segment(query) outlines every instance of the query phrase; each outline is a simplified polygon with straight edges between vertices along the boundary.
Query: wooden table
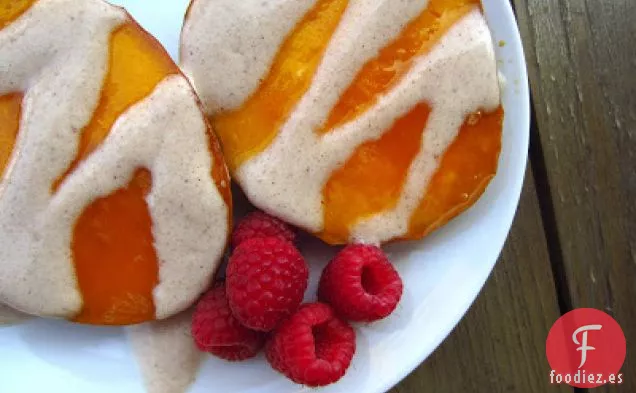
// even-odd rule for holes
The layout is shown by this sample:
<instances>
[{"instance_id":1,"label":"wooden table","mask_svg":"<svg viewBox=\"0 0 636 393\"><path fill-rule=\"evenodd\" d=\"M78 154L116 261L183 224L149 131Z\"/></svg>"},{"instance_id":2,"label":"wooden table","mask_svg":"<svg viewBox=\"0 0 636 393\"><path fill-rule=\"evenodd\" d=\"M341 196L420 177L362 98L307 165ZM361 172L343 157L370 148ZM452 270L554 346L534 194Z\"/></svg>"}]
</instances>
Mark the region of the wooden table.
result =
<instances>
[{"instance_id":1,"label":"wooden table","mask_svg":"<svg viewBox=\"0 0 636 393\"><path fill-rule=\"evenodd\" d=\"M597 388L594 392L636 392L636 0L513 0L524 45L533 100L530 155L524 188L516 218L503 253L486 286L466 316L440 348L391 393L530 392L586 392L566 385L549 385L549 365L545 355L545 342L549 329L560 315L574 308L591 307L606 311L621 324L627 340L627 359L622 369L624 384Z\"/></svg>"}]
</instances>

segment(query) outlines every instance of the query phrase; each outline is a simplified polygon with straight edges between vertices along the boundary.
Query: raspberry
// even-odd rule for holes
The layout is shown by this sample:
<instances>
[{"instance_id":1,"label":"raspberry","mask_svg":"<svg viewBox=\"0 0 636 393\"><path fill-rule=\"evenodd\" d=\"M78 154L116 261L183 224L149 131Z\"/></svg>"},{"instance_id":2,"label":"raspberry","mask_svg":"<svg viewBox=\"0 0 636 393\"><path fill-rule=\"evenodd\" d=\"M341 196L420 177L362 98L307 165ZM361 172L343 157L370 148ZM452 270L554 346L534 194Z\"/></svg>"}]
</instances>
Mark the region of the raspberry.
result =
<instances>
[{"instance_id":1,"label":"raspberry","mask_svg":"<svg viewBox=\"0 0 636 393\"><path fill-rule=\"evenodd\" d=\"M231 310L237 319L245 326L254 330L269 331L276 327L281 321L293 313L301 303L308 283L308 268L301 254L291 243L276 237L250 239L243 242L235 249L229 260L226 275L227 294Z\"/></svg>"},{"instance_id":2,"label":"raspberry","mask_svg":"<svg viewBox=\"0 0 636 393\"><path fill-rule=\"evenodd\" d=\"M280 220L261 211L256 211L248 215L241 220L235 228L232 235L232 246L236 247L244 241L248 239L260 237L276 237L288 241L292 244L295 240L296 234L287 224Z\"/></svg>"},{"instance_id":3,"label":"raspberry","mask_svg":"<svg viewBox=\"0 0 636 393\"><path fill-rule=\"evenodd\" d=\"M357 244L347 246L336 255L324 269L320 281L318 295L319 299L330 304L338 314L347 319L354 321L373 321L381 319L389 315L396 307L401 297L403 286L399 275L382 251L376 246Z\"/></svg>"},{"instance_id":4,"label":"raspberry","mask_svg":"<svg viewBox=\"0 0 636 393\"><path fill-rule=\"evenodd\" d=\"M250 330L242 326L232 315L227 301L225 285L221 284L208 291L199 301L194 312L192 324L192 333L195 343L200 350L208 352L226 360L233 361L243 360L255 356L264 344L264 337L263 333Z\"/></svg>"},{"instance_id":5,"label":"raspberry","mask_svg":"<svg viewBox=\"0 0 636 393\"><path fill-rule=\"evenodd\" d=\"M313 387L326 385L337 381L344 375L355 352L355 333L351 326L336 317L331 307L323 303L303 304L295 314L281 324L274 332L266 345L266 356L272 367L295 382Z\"/></svg>"}]
</instances>

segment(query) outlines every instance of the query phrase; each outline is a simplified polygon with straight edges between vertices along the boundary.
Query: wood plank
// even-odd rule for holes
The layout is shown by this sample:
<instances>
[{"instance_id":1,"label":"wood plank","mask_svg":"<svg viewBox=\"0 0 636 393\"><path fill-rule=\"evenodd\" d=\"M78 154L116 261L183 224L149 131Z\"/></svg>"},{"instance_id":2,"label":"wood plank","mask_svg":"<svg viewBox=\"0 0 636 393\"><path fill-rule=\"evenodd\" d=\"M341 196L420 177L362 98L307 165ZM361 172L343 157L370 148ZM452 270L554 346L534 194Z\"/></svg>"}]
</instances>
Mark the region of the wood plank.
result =
<instances>
[{"instance_id":1,"label":"wood plank","mask_svg":"<svg viewBox=\"0 0 636 393\"><path fill-rule=\"evenodd\" d=\"M549 368L545 355L545 341L550 327L559 316L559 312L545 238L532 176L528 171L520 205L510 234L500 259L480 296L456 329L434 354L408 377L393 389L391 393L410 393L433 392L443 393L472 392L516 392L525 393L553 391L558 392L572 392L571 388L564 386L553 386L549 384Z\"/></svg>"},{"instance_id":2,"label":"wood plank","mask_svg":"<svg viewBox=\"0 0 636 393\"><path fill-rule=\"evenodd\" d=\"M549 238L552 249L558 250L557 262L562 262L563 277L569 286L567 308L592 307L604 310L614 316L622 326L628 342L627 359L622 371L627 378L622 386L601 388L597 391L636 392L636 306L636 167L636 0L514 0L525 47L540 139L537 154L544 156L546 177L538 189L539 194L547 194L552 204L545 206L545 214L551 215L557 236Z\"/></svg>"}]
</instances>

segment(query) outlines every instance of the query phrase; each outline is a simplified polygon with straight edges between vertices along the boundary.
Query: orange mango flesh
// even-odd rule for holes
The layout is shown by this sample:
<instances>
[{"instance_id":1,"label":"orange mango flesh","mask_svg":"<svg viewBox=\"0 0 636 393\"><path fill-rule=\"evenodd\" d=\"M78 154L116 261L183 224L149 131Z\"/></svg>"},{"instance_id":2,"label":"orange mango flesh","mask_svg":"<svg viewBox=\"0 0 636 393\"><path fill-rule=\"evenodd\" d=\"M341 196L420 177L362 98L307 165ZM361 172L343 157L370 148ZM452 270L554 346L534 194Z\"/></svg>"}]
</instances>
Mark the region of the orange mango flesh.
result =
<instances>
[{"instance_id":1,"label":"orange mango flesh","mask_svg":"<svg viewBox=\"0 0 636 393\"><path fill-rule=\"evenodd\" d=\"M390 130L386 132L377 140L368 142L358 147L354 153L343 166L333 173L323 190L324 212L324 232L318 236L330 243L343 243L348 241L350 228L359 220L374 213L390 209L394 207L400 195L411 162L420 150L422 135L431 109L425 104L420 104L394 123Z\"/></svg>"},{"instance_id":2,"label":"orange mango flesh","mask_svg":"<svg viewBox=\"0 0 636 393\"><path fill-rule=\"evenodd\" d=\"M394 41L382 49L377 56L366 63L358 73L354 80L331 111L321 131L326 132L355 118L374 105L378 98L392 87L410 68L414 59L428 52L452 26L470 11L480 4L480 0L430 0L427 9L409 23Z\"/></svg>"},{"instance_id":3,"label":"orange mango flesh","mask_svg":"<svg viewBox=\"0 0 636 393\"><path fill-rule=\"evenodd\" d=\"M25 12L34 4L36 0L0 0L0 30L6 26L19 17Z\"/></svg>"},{"instance_id":4,"label":"orange mango flesh","mask_svg":"<svg viewBox=\"0 0 636 393\"><path fill-rule=\"evenodd\" d=\"M484 114L480 113L469 116L461 128L458 137L447 150L443 157L436 173L430 181L426 194L411 218L407 239L413 239L420 238L431 232L462 212L474 203L482 194L490 181L496 173L501 142L504 112L500 106L496 111Z\"/></svg>"},{"instance_id":5,"label":"orange mango flesh","mask_svg":"<svg viewBox=\"0 0 636 393\"><path fill-rule=\"evenodd\" d=\"M14 93L6 95L0 96L0 181L4 176L4 171L10 160L16 140L18 132L21 112L21 106L23 95L18 93Z\"/></svg>"},{"instance_id":6,"label":"orange mango flesh","mask_svg":"<svg viewBox=\"0 0 636 393\"><path fill-rule=\"evenodd\" d=\"M138 169L129 185L103 198L97 199L83 211L74 228L72 248L79 285L84 301L83 310L74 320L81 323L121 325L137 323L155 319L155 313L152 292L158 281L158 267L151 229L151 218L148 212L145 199L151 188L152 181L150 172L144 169Z\"/></svg>"},{"instance_id":7,"label":"orange mango flesh","mask_svg":"<svg viewBox=\"0 0 636 393\"><path fill-rule=\"evenodd\" d=\"M83 309L73 320L82 323L124 325L155 319L155 313L152 292L158 281L158 267L151 227L151 218L144 198L151 188L151 177L149 171L139 169L128 186L90 204L80 216L73 231L72 252L78 283L83 299ZM54 193L69 174L105 140L117 118L128 108L149 95L161 80L179 71L158 42L133 22L126 22L111 35L109 67L102 89L100 100L91 120L81 133L77 156L69 168L53 185Z\"/></svg>"},{"instance_id":8,"label":"orange mango flesh","mask_svg":"<svg viewBox=\"0 0 636 393\"><path fill-rule=\"evenodd\" d=\"M283 43L273 62L269 73L256 91L241 108L214 116L212 122L221 140L228 165L232 171L249 158L261 152L270 144L296 104L307 90L331 37L337 26L348 2L347 0L318 0L316 4L304 17Z\"/></svg>"}]
</instances>

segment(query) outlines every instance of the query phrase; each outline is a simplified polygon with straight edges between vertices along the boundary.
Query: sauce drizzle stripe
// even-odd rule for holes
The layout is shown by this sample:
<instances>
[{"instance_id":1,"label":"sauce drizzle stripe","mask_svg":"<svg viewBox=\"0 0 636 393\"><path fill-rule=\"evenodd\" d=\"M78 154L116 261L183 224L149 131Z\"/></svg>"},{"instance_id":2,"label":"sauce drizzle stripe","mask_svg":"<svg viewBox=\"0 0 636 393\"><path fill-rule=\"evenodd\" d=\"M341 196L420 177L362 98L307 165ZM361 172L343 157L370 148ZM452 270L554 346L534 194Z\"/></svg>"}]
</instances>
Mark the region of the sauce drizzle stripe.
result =
<instances>
[{"instance_id":1,"label":"sauce drizzle stripe","mask_svg":"<svg viewBox=\"0 0 636 393\"><path fill-rule=\"evenodd\" d=\"M234 171L241 163L264 150L273 140L295 106L309 87L314 74L347 5L348 0L319 0L315 6L307 13L294 30L283 43L272 64L270 71L254 94L237 110L213 116L212 122L222 141L230 170Z\"/></svg>"},{"instance_id":2,"label":"sauce drizzle stripe","mask_svg":"<svg viewBox=\"0 0 636 393\"><path fill-rule=\"evenodd\" d=\"M392 127L377 140L367 142L358 147L354 153L343 166L334 172L323 189L324 211L324 227L329 230L319 236L330 242L346 242L349 237L349 231L359 220L374 213L390 209L394 207L400 195L411 162L419 151L424 130L431 109L423 102L394 123Z\"/></svg>"},{"instance_id":3,"label":"sauce drizzle stripe","mask_svg":"<svg viewBox=\"0 0 636 393\"><path fill-rule=\"evenodd\" d=\"M421 138L430 109L426 104L420 104L400 119L378 140L361 145L341 168L334 172L323 190L325 231L319 236L331 242L345 242L349 237L349 231L358 221L373 214L393 208L397 202L411 161L415 158L421 144ZM319 132L326 133L355 118L372 107L380 96L394 86L411 67L415 58L425 55L455 23L472 10L479 0L431 0L425 9L405 27L394 41L382 48L377 56L366 63L332 109L327 120Z\"/></svg>"},{"instance_id":4,"label":"sauce drizzle stripe","mask_svg":"<svg viewBox=\"0 0 636 393\"><path fill-rule=\"evenodd\" d=\"M56 192L64 180L76 169L78 165L100 145L108 135L117 118L132 105L146 97L152 92L159 82L169 75L178 73L178 69L158 42L141 28L136 22L129 21L112 33L109 55L109 68L102 90L99 103L89 124L82 130L77 154L74 160L64 174L53 183L52 192Z\"/></svg>"},{"instance_id":5,"label":"sauce drizzle stripe","mask_svg":"<svg viewBox=\"0 0 636 393\"><path fill-rule=\"evenodd\" d=\"M407 25L402 31L397 39L379 51L378 56L368 61L357 74L354 80L340 98L338 102L332 109L327 120L319 132L325 133L331 131L336 127L353 119L372 107L379 97L393 86L410 68L415 57L423 55L429 51L454 24L481 2L477 0L431 0L424 11Z\"/></svg>"},{"instance_id":6,"label":"sauce drizzle stripe","mask_svg":"<svg viewBox=\"0 0 636 393\"><path fill-rule=\"evenodd\" d=\"M428 185L426 193L410 219L409 232L409 239L424 236L465 210L475 202L485 190L489 182L496 173L501 144L502 129L504 112L501 106L491 113L478 113L469 116L462 126L458 136L445 153L437 170Z\"/></svg>"}]
</instances>

